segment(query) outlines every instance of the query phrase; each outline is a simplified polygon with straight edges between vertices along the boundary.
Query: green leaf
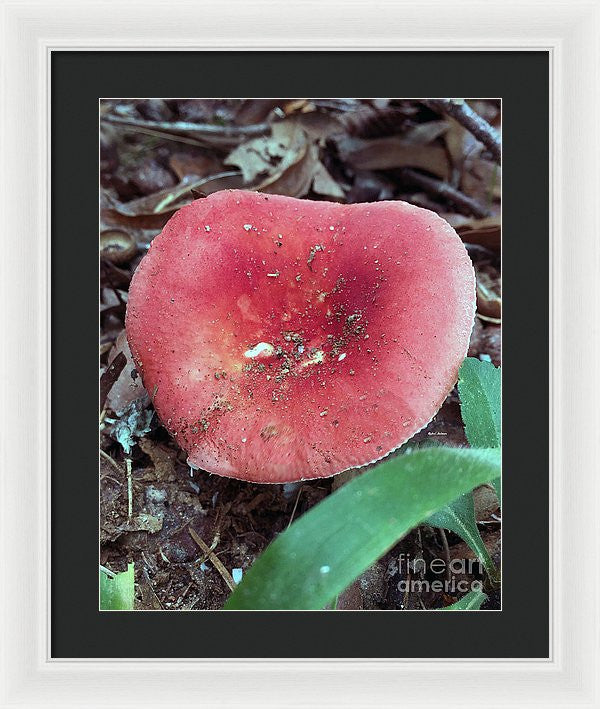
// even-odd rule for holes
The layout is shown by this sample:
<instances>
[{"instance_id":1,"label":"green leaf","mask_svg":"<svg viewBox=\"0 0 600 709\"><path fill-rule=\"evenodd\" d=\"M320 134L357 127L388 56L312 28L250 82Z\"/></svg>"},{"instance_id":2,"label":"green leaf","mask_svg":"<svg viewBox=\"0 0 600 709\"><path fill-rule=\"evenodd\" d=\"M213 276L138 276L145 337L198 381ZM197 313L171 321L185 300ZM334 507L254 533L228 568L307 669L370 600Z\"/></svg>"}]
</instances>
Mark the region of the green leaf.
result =
<instances>
[{"instance_id":1,"label":"green leaf","mask_svg":"<svg viewBox=\"0 0 600 709\"><path fill-rule=\"evenodd\" d=\"M492 363L469 357L464 360L459 373L458 388L461 404L461 412L465 428L466 435L470 445L475 448L492 448L501 446L501 369L495 367Z\"/></svg>"},{"instance_id":2,"label":"green leaf","mask_svg":"<svg viewBox=\"0 0 600 709\"><path fill-rule=\"evenodd\" d=\"M134 606L134 563L129 563L127 571L115 574L112 578L104 571L100 569L100 606L101 610L133 610Z\"/></svg>"},{"instance_id":3,"label":"green leaf","mask_svg":"<svg viewBox=\"0 0 600 709\"><path fill-rule=\"evenodd\" d=\"M492 582L497 583L500 577L498 571L487 550L479 532L476 522L474 509L473 496L470 492L439 509L426 520L426 524L436 527L442 527L453 532L462 538L478 556Z\"/></svg>"},{"instance_id":4,"label":"green leaf","mask_svg":"<svg viewBox=\"0 0 600 709\"><path fill-rule=\"evenodd\" d=\"M442 506L451 502L460 495L498 476L501 453L497 450L457 449L438 447L403 454L387 461L349 482L310 510L274 540L250 568L225 605L225 609L321 609L409 531Z\"/></svg>"},{"instance_id":5,"label":"green leaf","mask_svg":"<svg viewBox=\"0 0 600 709\"><path fill-rule=\"evenodd\" d=\"M479 610L484 601L487 599L487 595L478 589L470 592L460 600L451 605L438 610L448 611L461 610Z\"/></svg>"},{"instance_id":6,"label":"green leaf","mask_svg":"<svg viewBox=\"0 0 600 709\"><path fill-rule=\"evenodd\" d=\"M503 478L499 477L492 481L492 483L496 492L500 506L502 506L502 479Z\"/></svg>"}]
</instances>

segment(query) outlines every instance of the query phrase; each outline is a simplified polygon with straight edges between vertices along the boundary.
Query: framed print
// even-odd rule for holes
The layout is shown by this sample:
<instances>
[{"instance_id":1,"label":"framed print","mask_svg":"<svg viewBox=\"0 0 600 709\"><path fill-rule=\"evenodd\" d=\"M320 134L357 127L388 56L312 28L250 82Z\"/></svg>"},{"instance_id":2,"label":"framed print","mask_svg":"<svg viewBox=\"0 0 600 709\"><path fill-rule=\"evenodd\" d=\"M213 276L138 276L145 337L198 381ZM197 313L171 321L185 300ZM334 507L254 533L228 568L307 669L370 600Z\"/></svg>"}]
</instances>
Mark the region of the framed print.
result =
<instances>
[{"instance_id":1,"label":"framed print","mask_svg":"<svg viewBox=\"0 0 600 709\"><path fill-rule=\"evenodd\" d=\"M71 573L54 574L56 618L65 618L66 636L56 623L52 650L60 655L85 651L80 642L93 633L97 647L123 623L162 623L169 610L190 628L192 610L205 629L227 610L244 610L235 624L262 655L268 641L251 627L270 618L292 635L308 622L331 624L327 653L353 655L357 650L336 634L360 628L363 644L381 645L380 634L394 613L471 605L472 614L451 614L452 622L467 622L479 607L499 643L503 627L510 654L509 616L530 628L531 647L520 641L519 652L534 655L548 651L547 606L523 615L506 594L501 616L499 471L500 467L500 312L483 311L481 289L486 279L490 303L500 299L500 130L504 103L518 104L504 86L489 88L499 98L470 100L346 98L307 99L148 99L100 98L100 238L109 240L101 253L101 399L100 540L100 615L71 604L59 586L79 583ZM348 62L359 62L366 78L381 74L390 64L423 80L429 64L432 77L440 55L367 53L206 53L163 56L169 77L196 59L232 91L240 61L261 76L274 60L286 76L313 76L318 66L330 84ZM547 117L547 56L479 54L486 78L499 65L507 76L512 65L522 78L518 102ZM120 75L107 62L153 67L152 54L55 54L51 71L69 94L84 73L91 88L97 76ZM471 488L440 505L419 488L436 468L442 476L429 490L443 489L453 455L478 457L457 465L485 471L491 486ZM73 130L60 92L53 96L56 155L72 155ZM412 494L423 500L425 525L404 524L398 511ZM494 437L477 449L477 430L469 432L469 401L483 393L473 424ZM488 136L454 149L453 126L463 141L470 119ZM504 455L516 455L514 431L524 425L513 418L505 427ZM470 163L451 187L449 149ZM392 487L402 481L404 464L416 481L401 483L397 498L380 476L389 474ZM129 578L129 602L115 602L113 588ZM537 535L530 534L530 546L546 545L542 505ZM62 185L80 173L57 160ZM135 245L131 255L114 249L114 241L130 237ZM506 159L504 182L517 189L517 172ZM285 654L311 655L300 636ZM490 242L477 244L478 235L458 237L450 222L463 234L483 229ZM61 499L56 496L56 539L62 538ZM477 324L473 324L476 297L473 264L477 270L480 290ZM168 183L135 187L151 172ZM545 400L546 376L539 361L539 400ZM81 112L77 115L81 145L74 154L86 154ZM348 475L346 458L370 469ZM509 366L503 388L520 387ZM475 496L486 493L490 509L482 514ZM83 199L69 217L83 225ZM526 297L545 307L537 284ZM464 361L458 391L453 387L469 342L470 356ZM139 618L106 612L114 608L130 608ZM86 619L96 617L101 626L82 632ZM538 182L540 207L546 203L544 180ZM467 56L448 55L458 71ZM547 475L538 455L539 486ZM182 130L184 134L165 141L165 132ZM511 326L507 339L526 337ZM477 186L460 187L463 173ZM372 501L361 520L362 497ZM510 561L502 564L506 575L516 572ZM213 131L203 136L202 114ZM236 653L236 648L222 646L218 654ZM207 176L198 162L211 162ZM526 63L533 78L523 80ZM253 115L244 125L241 111Z\"/></svg>"},{"instance_id":2,"label":"framed print","mask_svg":"<svg viewBox=\"0 0 600 709\"><path fill-rule=\"evenodd\" d=\"M597 705L594 583L573 583L576 562L595 574L595 529L593 460L597 381L584 354L596 352L597 331L582 304L593 303L598 251L592 228L598 183L592 160L599 141L591 123L599 93L585 70L598 62L598 4L544 4L545 29L538 29L536 2L519 6L520 36L500 4L387 8L373 18L360 6L323 5L318 28L308 7L228 4L184 8L190 32L182 35L183 8L117 6L110 40L106 6L68 4L56 10L24 2L5 6L6 81L3 120L5 333L27 331L4 348L2 527L4 559L4 705L94 704L101 688L110 686L125 706L151 703L298 706L391 706L435 701L474 706L485 686L493 705Z\"/></svg>"}]
</instances>

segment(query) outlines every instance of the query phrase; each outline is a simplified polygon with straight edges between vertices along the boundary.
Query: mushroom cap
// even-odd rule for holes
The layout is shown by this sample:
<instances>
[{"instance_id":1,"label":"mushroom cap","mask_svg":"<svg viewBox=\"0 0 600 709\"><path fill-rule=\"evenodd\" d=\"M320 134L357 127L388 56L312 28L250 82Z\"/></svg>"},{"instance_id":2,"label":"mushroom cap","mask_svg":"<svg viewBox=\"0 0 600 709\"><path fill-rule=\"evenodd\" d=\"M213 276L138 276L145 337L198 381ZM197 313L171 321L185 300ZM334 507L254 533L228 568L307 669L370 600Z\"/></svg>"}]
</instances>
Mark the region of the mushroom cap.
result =
<instances>
[{"instance_id":1,"label":"mushroom cap","mask_svg":"<svg viewBox=\"0 0 600 709\"><path fill-rule=\"evenodd\" d=\"M158 235L134 274L130 288L126 322L129 345L145 386L162 421L188 455L188 463L209 472L250 481L277 483L328 476L382 459L430 422L457 380L460 365L466 354L475 312L475 276L467 251L452 227L433 212L399 201L347 205L228 189L195 201L177 212Z\"/></svg>"}]
</instances>

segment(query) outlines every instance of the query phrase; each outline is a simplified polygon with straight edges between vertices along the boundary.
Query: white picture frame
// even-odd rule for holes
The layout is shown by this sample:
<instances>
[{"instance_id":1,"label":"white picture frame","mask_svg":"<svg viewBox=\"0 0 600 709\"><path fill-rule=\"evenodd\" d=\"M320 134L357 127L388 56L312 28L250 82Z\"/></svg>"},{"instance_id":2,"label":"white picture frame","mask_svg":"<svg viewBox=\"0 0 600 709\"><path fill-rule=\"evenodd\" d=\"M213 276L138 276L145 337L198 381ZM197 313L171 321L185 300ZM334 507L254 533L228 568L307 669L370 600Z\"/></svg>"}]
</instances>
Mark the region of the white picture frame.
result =
<instances>
[{"instance_id":1,"label":"white picture frame","mask_svg":"<svg viewBox=\"0 0 600 709\"><path fill-rule=\"evenodd\" d=\"M84 706L329 707L455 706L520 707L599 707L600 633L598 594L600 575L600 526L597 451L599 426L598 399L600 240L597 215L600 195L600 105L600 0L429 0L425 2L285 1L210 0L180 3L65 0L61 2L2 1L3 95L1 105L2 220L0 262L1 313L0 490L1 655L0 706ZM49 57L53 49L165 49L547 50L551 60L551 271L550 275L551 349L551 575L551 656L540 660L325 660L188 660L135 660L51 659L49 645L49 379L50 292L49 269ZM528 602L529 579L523 579L523 602ZM535 366L535 353L522 365Z\"/></svg>"}]
</instances>

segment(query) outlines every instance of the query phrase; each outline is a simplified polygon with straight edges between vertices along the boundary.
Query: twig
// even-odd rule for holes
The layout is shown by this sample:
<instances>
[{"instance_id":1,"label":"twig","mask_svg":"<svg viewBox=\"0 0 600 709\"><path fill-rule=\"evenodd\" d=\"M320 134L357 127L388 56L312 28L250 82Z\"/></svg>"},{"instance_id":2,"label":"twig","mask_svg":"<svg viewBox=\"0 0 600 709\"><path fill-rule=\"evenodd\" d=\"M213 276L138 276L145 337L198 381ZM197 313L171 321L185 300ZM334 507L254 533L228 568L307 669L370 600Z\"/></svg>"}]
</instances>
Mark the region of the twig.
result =
<instances>
[{"instance_id":1,"label":"twig","mask_svg":"<svg viewBox=\"0 0 600 709\"><path fill-rule=\"evenodd\" d=\"M288 521L287 530L290 527L294 518L295 514L298 504L301 493L303 488L301 486L298 491L293 509L291 515L289 522Z\"/></svg>"},{"instance_id":2,"label":"twig","mask_svg":"<svg viewBox=\"0 0 600 709\"><path fill-rule=\"evenodd\" d=\"M196 139L179 135L151 129L143 128L136 126L130 126L122 125L122 129L130 132L143 134L152 137L193 146L198 147L205 147L206 141L201 140L200 138Z\"/></svg>"},{"instance_id":3,"label":"twig","mask_svg":"<svg viewBox=\"0 0 600 709\"><path fill-rule=\"evenodd\" d=\"M191 526L188 526L188 530L193 540L210 560L225 582L231 591L235 591L235 583L232 577L213 551L206 544L199 536Z\"/></svg>"},{"instance_id":4,"label":"twig","mask_svg":"<svg viewBox=\"0 0 600 709\"><path fill-rule=\"evenodd\" d=\"M122 475L123 475L123 471L122 469L116 461L108 454L104 451L105 450L100 449L100 455L111 464L112 464L115 469Z\"/></svg>"},{"instance_id":5,"label":"twig","mask_svg":"<svg viewBox=\"0 0 600 709\"><path fill-rule=\"evenodd\" d=\"M100 571L104 572L109 578L115 578L116 574L112 571L106 567L102 565L99 565L99 567Z\"/></svg>"},{"instance_id":6,"label":"twig","mask_svg":"<svg viewBox=\"0 0 600 709\"><path fill-rule=\"evenodd\" d=\"M122 483L116 478L107 474L105 474L101 476L100 480L102 481L107 479L112 481L121 487L122 487Z\"/></svg>"},{"instance_id":7,"label":"twig","mask_svg":"<svg viewBox=\"0 0 600 709\"><path fill-rule=\"evenodd\" d=\"M229 126L178 121L173 122L155 121L150 121L111 115L105 115L100 120L116 125L129 126L149 130L159 130L174 133L191 133L211 136L231 138L261 136L269 130L271 124L265 123L239 126L235 125Z\"/></svg>"},{"instance_id":8,"label":"twig","mask_svg":"<svg viewBox=\"0 0 600 709\"><path fill-rule=\"evenodd\" d=\"M407 583L404 594L402 603L403 609L406 609L408 603L409 591L411 583L411 575L410 566L407 571Z\"/></svg>"},{"instance_id":9,"label":"twig","mask_svg":"<svg viewBox=\"0 0 600 709\"><path fill-rule=\"evenodd\" d=\"M132 480L132 464L131 460L128 456L126 459L127 481L128 508L128 518L132 518L132 495L133 491Z\"/></svg>"},{"instance_id":10,"label":"twig","mask_svg":"<svg viewBox=\"0 0 600 709\"><path fill-rule=\"evenodd\" d=\"M501 139L498 131L494 128L483 118L472 109L464 100L448 99L431 99L423 102L437 112L445 112L453 118L471 133L479 141L488 149L495 162L501 163Z\"/></svg>"},{"instance_id":11,"label":"twig","mask_svg":"<svg viewBox=\"0 0 600 709\"><path fill-rule=\"evenodd\" d=\"M438 528L442 542L443 547L446 566L445 571L446 581L451 582L450 553L449 546L446 534L444 528Z\"/></svg>"},{"instance_id":12,"label":"twig","mask_svg":"<svg viewBox=\"0 0 600 709\"><path fill-rule=\"evenodd\" d=\"M204 177L177 187L163 198L153 209L154 214L160 213L166 207L187 193L214 180L223 179L229 177L237 176L243 174L239 171L225 171Z\"/></svg>"},{"instance_id":13,"label":"twig","mask_svg":"<svg viewBox=\"0 0 600 709\"><path fill-rule=\"evenodd\" d=\"M406 181L416 185L428 193L433 196L442 198L453 202L456 206L461 207L478 218L483 218L490 215L489 211L486 207L476 200L461 192L447 183L442 181L425 175L410 168L401 168L401 175Z\"/></svg>"},{"instance_id":14,"label":"twig","mask_svg":"<svg viewBox=\"0 0 600 709\"><path fill-rule=\"evenodd\" d=\"M160 609L164 610L164 607L154 589L150 577L146 568L143 568L142 577L144 583L140 584L140 589L142 593L142 599L146 605L151 605L156 609L156 604ZM150 592L151 599L148 598L148 594L146 592L146 587ZM153 599L155 603L152 602Z\"/></svg>"},{"instance_id":15,"label":"twig","mask_svg":"<svg viewBox=\"0 0 600 709\"><path fill-rule=\"evenodd\" d=\"M188 584L188 585L180 597L177 602L177 606L180 606L185 598L190 589L194 583L193 581Z\"/></svg>"}]
</instances>

